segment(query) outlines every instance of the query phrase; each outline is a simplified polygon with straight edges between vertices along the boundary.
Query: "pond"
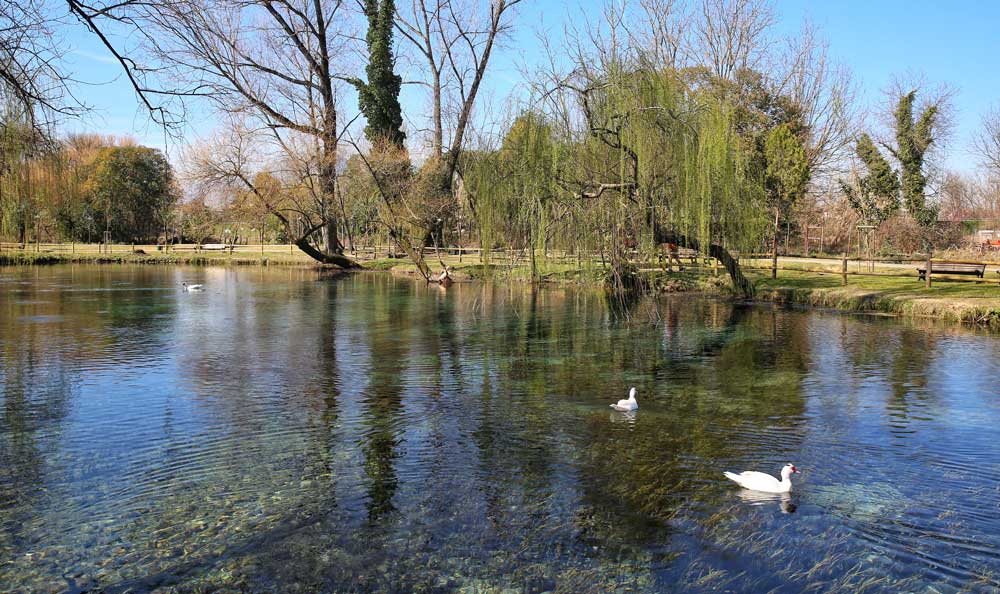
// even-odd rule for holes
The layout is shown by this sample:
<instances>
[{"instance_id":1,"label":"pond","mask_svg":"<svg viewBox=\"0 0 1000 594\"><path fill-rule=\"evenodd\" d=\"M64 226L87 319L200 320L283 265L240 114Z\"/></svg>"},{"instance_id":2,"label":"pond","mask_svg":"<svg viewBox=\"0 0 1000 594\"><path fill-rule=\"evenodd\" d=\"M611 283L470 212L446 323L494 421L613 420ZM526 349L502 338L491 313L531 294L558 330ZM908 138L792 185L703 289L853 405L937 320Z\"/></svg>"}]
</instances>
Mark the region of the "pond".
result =
<instances>
[{"instance_id":1,"label":"pond","mask_svg":"<svg viewBox=\"0 0 1000 594\"><path fill-rule=\"evenodd\" d=\"M744 304L684 295L610 309L600 293L582 289L463 284L445 290L381 273L329 276L305 269L59 266L0 270L0 592L567 592L760 591L925 592L996 591L1000 580L1000 339L958 327ZM778 472L789 461L804 469L791 496L752 496L721 476L724 470ZM640 409L628 415L608 407L637 386ZM181 281L205 283L203 292L181 292Z\"/></svg>"}]
</instances>

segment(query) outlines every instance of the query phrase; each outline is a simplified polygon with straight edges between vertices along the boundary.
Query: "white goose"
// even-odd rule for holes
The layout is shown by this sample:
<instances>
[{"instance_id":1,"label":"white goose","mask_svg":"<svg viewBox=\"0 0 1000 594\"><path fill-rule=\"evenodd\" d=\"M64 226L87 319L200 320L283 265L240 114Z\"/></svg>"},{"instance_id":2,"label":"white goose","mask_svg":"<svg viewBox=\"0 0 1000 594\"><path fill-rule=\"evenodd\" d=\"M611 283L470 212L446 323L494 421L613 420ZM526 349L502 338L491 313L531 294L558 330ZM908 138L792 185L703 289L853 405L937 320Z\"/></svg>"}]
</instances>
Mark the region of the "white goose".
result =
<instances>
[{"instance_id":1,"label":"white goose","mask_svg":"<svg viewBox=\"0 0 1000 594\"><path fill-rule=\"evenodd\" d=\"M182 282L182 287L184 291L200 291L204 289L204 286L201 284L189 284L186 282Z\"/></svg>"},{"instance_id":2,"label":"white goose","mask_svg":"<svg viewBox=\"0 0 1000 594\"><path fill-rule=\"evenodd\" d=\"M770 475L765 473L753 471L747 471L737 474L730 472L724 472L724 475L729 479L735 482L745 489L769 493L787 493L791 491L792 487L790 476L794 473L801 473L793 464L789 463L782 468L781 475L781 481Z\"/></svg>"},{"instance_id":3,"label":"white goose","mask_svg":"<svg viewBox=\"0 0 1000 594\"><path fill-rule=\"evenodd\" d=\"M615 404L611 404L610 407L618 411L625 412L634 411L638 409L638 404L636 398L637 390L635 387L631 387L629 394L629 398L620 400Z\"/></svg>"}]
</instances>

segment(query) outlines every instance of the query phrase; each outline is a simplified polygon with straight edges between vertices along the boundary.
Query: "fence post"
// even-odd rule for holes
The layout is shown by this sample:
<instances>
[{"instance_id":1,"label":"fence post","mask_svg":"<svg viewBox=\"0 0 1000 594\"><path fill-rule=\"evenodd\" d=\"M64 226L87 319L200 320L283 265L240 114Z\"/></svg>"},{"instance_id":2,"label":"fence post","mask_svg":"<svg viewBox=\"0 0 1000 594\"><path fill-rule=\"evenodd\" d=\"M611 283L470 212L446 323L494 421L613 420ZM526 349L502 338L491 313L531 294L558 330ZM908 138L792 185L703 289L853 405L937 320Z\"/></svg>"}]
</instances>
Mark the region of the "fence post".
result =
<instances>
[{"instance_id":1,"label":"fence post","mask_svg":"<svg viewBox=\"0 0 1000 594\"><path fill-rule=\"evenodd\" d=\"M845 251L842 256L842 272L841 270L842 278L842 286L847 286L847 281L848 265L847 254Z\"/></svg>"},{"instance_id":2,"label":"fence post","mask_svg":"<svg viewBox=\"0 0 1000 594\"><path fill-rule=\"evenodd\" d=\"M932 251L928 250L926 261L925 288L930 288L932 284L931 275L932 275L931 264L931 252Z\"/></svg>"}]
</instances>

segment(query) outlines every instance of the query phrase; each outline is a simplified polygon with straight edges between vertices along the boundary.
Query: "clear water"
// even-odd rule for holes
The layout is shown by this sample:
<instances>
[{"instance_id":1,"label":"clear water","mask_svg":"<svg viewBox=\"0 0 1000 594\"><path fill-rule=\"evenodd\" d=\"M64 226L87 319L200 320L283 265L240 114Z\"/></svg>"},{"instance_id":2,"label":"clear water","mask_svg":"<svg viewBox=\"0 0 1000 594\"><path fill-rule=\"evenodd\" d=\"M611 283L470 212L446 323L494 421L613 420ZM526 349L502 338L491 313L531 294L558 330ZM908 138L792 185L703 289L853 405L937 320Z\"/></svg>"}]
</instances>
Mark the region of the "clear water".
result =
<instances>
[{"instance_id":1,"label":"clear water","mask_svg":"<svg viewBox=\"0 0 1000 594\"><path fill-rule=\"evenodd\" d=\"M468 285L443 290L380 274L326 277L302 270L74 266L0 270L0 592L405 592L994 591L1000 587L1000 339L952 326L910 325L889 319L732 304L687 296L638 303L626 318L610 312L600 294L581 290ZM749 497L721 476L723 469L777 471L788 460L805 469L791 497ZM609 409L634 384L642 408L632 417ZM181 280L207 283L203 293L181 293Z\"/></svg>"}]
</instances>

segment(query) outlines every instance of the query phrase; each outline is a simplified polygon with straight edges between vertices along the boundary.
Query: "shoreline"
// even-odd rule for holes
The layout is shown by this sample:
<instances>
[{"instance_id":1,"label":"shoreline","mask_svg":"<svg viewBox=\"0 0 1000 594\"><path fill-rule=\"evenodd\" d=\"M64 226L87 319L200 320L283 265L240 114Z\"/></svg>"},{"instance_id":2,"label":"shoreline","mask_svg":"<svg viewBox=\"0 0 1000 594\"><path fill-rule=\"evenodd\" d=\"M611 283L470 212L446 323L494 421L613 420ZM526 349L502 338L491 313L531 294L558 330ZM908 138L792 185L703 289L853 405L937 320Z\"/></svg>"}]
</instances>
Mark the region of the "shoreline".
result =
<instances>
[{"instance_id":1,"label":"shoreline","mask_svg":"<svg viewBox=\"0 0 1000 594\"><path fill-rule=\"evenodd\" d=\"M748 273L758 289L753 301L759 302L820 308L852 313L882 314L905 319L930 319L1000 330L1000 289L994 285L991 290L966 282L938 281L934 289L926 290L909 277L901 276L872 280L859 278L847 286L839 286L839 278L835 274L801 271L785 272L777 279L766 278L751 268ZM0 255L0 266L43 266L63 264L221 266L273 266L327 270L332 268L295 253L269 253L265 255L214 253L141 253L125 252L118 254L21 252L4 250ZM655 294L708 294L719 297L736 298L729 290L728 277L687 271L670 274L647 272ZM491 281L530 282L530 274L525 266L511 266L501 263L487 264L468 261L461 263L449 262L455 282ZM584 267L549 265L542 275L542 285L599 285L604 272L597 266ZM414 266L405 259L376 259L361 262L364 271L389 273L398 276L419 278Z\"/></svg>"},{"instance_id":2,"label":"shoreline","mask_svg":"<svg viewBox=\"0 0 1000 594\"><path fill-rule=\"evenodd\" d=\"M791 287L775 287L771 288L759 288L755 300L783 305L792 305L859 313L886 315L903 319L930 319L989 328L1000 332L1000 299L970 298L934 298L915 295L896 295L885 292L853 287L844 287L840 289L807 289Z\"/></svg>"},{"instance_id":3,"label":"shoreline","mask_svg":"<svg viewBox=\"0 0 1000 594\"><path fill-rule=\"evenodd\" d=\"M126 252L105 254L101 253L46 253L15 251L2 251L0 255L0 266L41 266L67 264L131 264L154 265L194 265L281 266L324 268L323 264L291 255L275 255L262 257L258 255L240 254L192 252L183 254L155 252L151 253L142 253Z\"/></svg>"}]
</instances>

